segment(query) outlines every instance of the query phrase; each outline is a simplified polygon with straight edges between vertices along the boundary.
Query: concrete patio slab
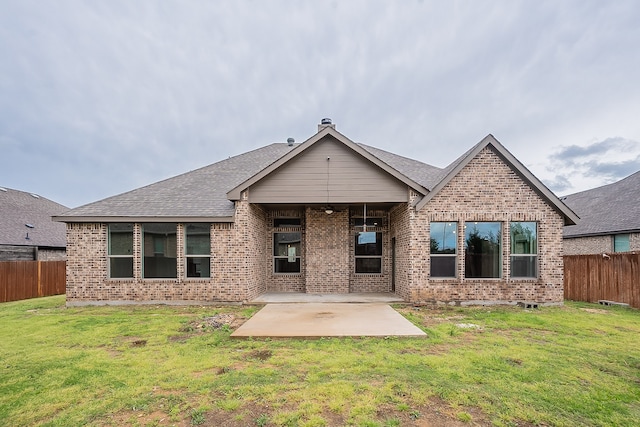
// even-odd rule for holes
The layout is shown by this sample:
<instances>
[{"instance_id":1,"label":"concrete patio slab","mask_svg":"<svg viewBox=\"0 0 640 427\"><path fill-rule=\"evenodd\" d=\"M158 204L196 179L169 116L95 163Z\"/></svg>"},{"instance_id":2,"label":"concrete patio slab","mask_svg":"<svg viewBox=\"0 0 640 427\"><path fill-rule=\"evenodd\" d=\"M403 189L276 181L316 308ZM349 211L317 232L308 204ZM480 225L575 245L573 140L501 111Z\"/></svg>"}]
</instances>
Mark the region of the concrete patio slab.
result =
<instances>
[{"instance_id":1,"label":"concrete patio slab","mask_svg":"<svg viewBox=\"0 0 640 427\"><path fill-rule=\"evenodd\" d=\"M402 316L387 304L369 303L348 304L344 303L287 303L283 304L268 304L230 335L232 338L267 337L306 338L333 337L362 337L369 336L378 337L391 336L414 337L426 337L425 333Z\"/></svg>"},{"instance_id":2,"label":"concrete patio slab","mask_svg":"<svg viewBox=\"0 0 640 427\"><path fill-rule=\"evenodd\" d=\"M296 292L271 292L260 295L248 303L251 304L280 303L401 303L405 301L393 293L353 293L331 294L312 294Z\"/></svg>"}]
</instances>

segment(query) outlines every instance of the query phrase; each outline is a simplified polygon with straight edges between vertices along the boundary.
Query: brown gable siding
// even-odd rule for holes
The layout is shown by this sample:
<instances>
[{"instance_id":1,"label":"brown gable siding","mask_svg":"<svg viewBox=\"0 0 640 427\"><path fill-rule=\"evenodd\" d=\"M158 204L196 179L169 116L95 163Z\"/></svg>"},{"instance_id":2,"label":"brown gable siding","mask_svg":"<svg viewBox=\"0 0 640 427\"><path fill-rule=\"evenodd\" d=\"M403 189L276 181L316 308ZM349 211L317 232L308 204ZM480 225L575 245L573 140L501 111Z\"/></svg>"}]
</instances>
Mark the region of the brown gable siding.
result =
<instances>
[{"instance_id":1,"label":"brown gable siding","mask_svg":"<svg viewBox=\"0 0 640 427\"><path fill-rule=\"evenodd\" d=\"M250 203L349 203L402 202L408 200L408 186L398 180L331 137L327 137L252 186L250 193Z\"/></svg>"}]
</instances>

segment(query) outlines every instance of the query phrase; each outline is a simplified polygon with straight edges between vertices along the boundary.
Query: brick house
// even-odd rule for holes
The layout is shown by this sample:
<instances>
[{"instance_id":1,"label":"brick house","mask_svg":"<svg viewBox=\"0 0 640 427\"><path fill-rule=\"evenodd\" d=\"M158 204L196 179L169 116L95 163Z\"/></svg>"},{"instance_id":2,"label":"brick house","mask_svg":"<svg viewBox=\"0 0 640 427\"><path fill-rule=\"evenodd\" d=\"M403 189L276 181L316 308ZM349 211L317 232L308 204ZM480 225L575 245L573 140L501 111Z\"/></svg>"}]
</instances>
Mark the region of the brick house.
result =
<instances>
[{"instance_id":1,"label":"brick house","mask_svg":"<svg viewBox=\"0 0 640 427\"><path fill-rule=\"evenodd\" d=\"M3 187L0 187L0 261L25 261L29 260L50 261L58 261L65 260L66 234L66 229L65 225L51 220L52 216L60 214L69 210L67 207L36 194Z\"/></svg>"},{"instance_id":2,"label":"brick house","mask_svg":"<svg viewBox=\"0 0 640 427\"><path fill-rule=\"evenodd\" d=\"M564 255L571 255L595 254L621 252L640 251L640 171L639 171L617 182L566 196L560 199L580 217L580 222L575 225L567 225L564 229Z\"/></svg>"},{"instance_id":3,"label":"brick house","mask_svg":"<svg viewBox=\"0 0 640 427\"><path fill-rule=\"evenodd\" d=\"M110 303L246 302L266 292L346 293L391 292L412 303L431 302L455 304L536 302L542 304L561 304L563 300L562 227L579 219L490 134L444 169L351 141L326 118L314 135L302 143L277 143L135 190L71 210L54 218L67 224L67 300L70 305Z\"/></svg>"}]
</instances>

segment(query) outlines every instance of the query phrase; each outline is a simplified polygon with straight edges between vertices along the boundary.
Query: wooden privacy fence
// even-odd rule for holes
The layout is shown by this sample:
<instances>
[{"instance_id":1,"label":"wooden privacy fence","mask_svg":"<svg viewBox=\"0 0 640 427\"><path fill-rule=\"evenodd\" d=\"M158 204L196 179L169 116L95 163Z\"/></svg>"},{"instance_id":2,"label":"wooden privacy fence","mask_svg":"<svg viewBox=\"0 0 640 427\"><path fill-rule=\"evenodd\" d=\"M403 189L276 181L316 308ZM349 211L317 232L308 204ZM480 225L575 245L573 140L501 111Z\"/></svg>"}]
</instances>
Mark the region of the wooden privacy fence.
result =
<instances>
[{"instance_id":1,"label":"wooden privacy fence","mask_svg":"<svg viewBox=\"0 0 640 427\"><path fill-rule=\"evenodd\" d=\"M564 256L564 293L565 299L578 301L593 302L604 300L625 303L636 308L640 308L640 253L611 253L613 254L579 255L572 255Z\"/></svg>"},{"instance_id":2,"label":"wooden privacy fence","mask_svg":"<svg viewBox=\"0 0 640 427\"><path fill-rule=\"evenodd\" d=\"M65 293L66 271L66 261L5 261L0 263L0 302L6 302L38 297L56 295Z\"/></svg>"}]
</instances>

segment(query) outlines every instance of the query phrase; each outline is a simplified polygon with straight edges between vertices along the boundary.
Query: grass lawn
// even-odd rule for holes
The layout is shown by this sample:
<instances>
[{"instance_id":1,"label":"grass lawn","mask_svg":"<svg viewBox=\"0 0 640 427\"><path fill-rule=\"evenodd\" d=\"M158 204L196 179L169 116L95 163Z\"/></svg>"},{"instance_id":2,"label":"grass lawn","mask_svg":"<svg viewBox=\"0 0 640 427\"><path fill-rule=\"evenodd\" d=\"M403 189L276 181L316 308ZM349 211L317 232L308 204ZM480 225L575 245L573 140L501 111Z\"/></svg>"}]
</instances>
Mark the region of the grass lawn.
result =
<instances>
[{"instance_id":1,"label":"grass lawn","mask_svg":"<svg viewBox=\"0 0 640 427\"><path fill-rule=\"evenodd\" d=\"M182 307L148 306L64 308L64 295L0 304L0 425L95 426L337 426L342 425L365 426L640 426L640 310L573 303L560 307L526 310L514 307L448 308L432 309L398 305L396 309L429 334L427 339L387 338L296 340L236 340L228 338L233 328L258 310L252 307Z\"/></svg>"}]
</instances>

